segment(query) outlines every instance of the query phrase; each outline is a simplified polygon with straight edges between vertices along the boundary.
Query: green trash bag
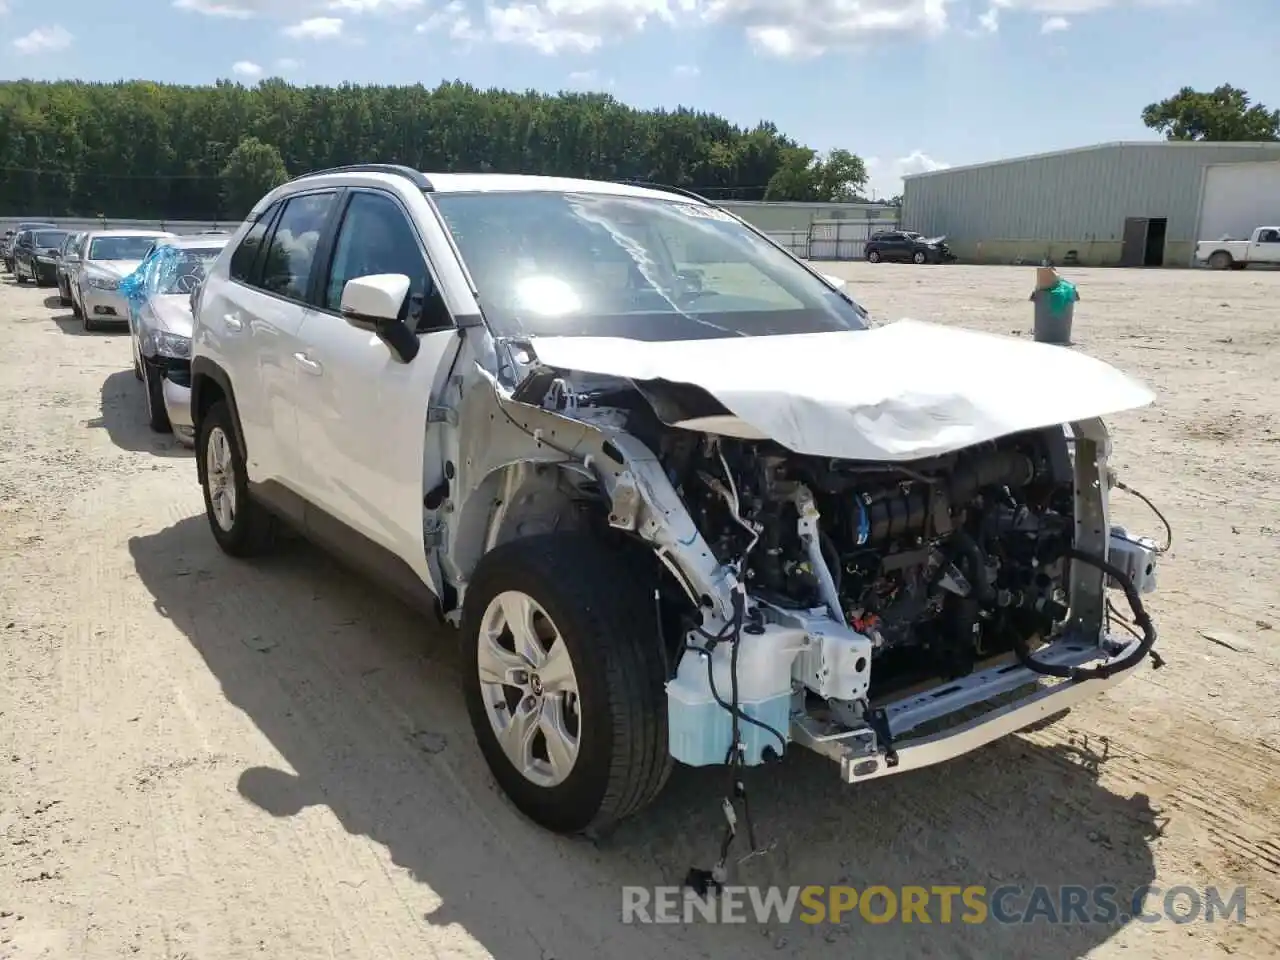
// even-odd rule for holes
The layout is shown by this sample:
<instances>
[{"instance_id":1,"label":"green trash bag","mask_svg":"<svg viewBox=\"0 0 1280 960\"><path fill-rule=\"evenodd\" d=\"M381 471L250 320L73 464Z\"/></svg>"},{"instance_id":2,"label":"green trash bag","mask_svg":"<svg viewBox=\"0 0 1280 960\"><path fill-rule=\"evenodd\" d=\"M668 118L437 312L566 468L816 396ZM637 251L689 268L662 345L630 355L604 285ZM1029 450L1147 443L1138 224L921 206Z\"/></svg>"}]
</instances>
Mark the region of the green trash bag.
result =
<instances>
[{"instance_id":1,"label":"green trash bag","mask_svg":"<svg viewBox=\"0 0 1280 960\"><path fill-rule=\"evenodd\" d=\"M1050 313L1056 316L1061 316L1071 309L1074 303L1078 301L1079 296L1075 285L1066 279L1059 279L1055 285L1046 291Z\"/></svg>"}]
</instances>

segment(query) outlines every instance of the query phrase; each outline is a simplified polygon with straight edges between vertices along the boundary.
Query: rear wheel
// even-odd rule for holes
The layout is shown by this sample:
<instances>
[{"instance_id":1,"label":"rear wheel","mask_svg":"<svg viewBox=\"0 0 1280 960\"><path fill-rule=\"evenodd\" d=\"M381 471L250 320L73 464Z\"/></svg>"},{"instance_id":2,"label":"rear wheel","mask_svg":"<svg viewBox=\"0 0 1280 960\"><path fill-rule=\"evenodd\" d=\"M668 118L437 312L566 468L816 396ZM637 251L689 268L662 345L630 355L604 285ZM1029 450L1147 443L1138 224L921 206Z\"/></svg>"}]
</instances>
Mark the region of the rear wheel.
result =
<instances>
[{"instance_id":1,"label":"rear wheel","mask_svg":"<svg viewBox=\"0 0 1280 960\"><path fill-rule=\"evenodd\" d=\"M587 535L562 533L536 536L501 545L482 558L466 592L463 615L462 673L467 707L480 749L501 788L523 813L550 830L565 834L606 827L642 809L658 795L670 771L664 686L666 675L652 600L623 558Z\"/></svg>"},{"instance_id":2,"label":"rear wheel","mask_svg":"<svg viewBox=\"0 0 1280 960\"><path fill-rule=\"evenodd\" d=\"M273 546L276 529L275 518L250 496L246 468L237 443L237 426L225 401L218 401L201 417L196 449L201 465L201 479L207 515L213 536L221 549L229 555L244 558L265 554Z\"/></svg>"},{"instance_id":3,"label":"rear wheel","mask_svg":"<svg viewBox=\"0 0 1280 960\"><path fill-rule=\"evenodd\" d=\"M880 263L882 258L881 254L877 250L873 250L867 253L867 259L871 264Z\"/></svg>"},{"instance_id":4,"label":"rear wheel","mask_svg":"<svg viewBox=\"0 0 1280 960\"><path fill-rule=\"evenodd\" d=\"M1233 261L1232 255L1226 251L1216 251L1210 257L1208 261L1210 268L1217 270L1223 270L1231 268Z\"/></svg>"},{"instance_id":5,"label":"rear wheel","mask_svg":"<svg viewBox=\"0 0 1280 960\"><path fill-rule=\"evenodd\" d=\"M927 261L927 254L923 251L916 251L912 257L912 261L917 265L924 265Z\"/></svg>"}]
</instances>

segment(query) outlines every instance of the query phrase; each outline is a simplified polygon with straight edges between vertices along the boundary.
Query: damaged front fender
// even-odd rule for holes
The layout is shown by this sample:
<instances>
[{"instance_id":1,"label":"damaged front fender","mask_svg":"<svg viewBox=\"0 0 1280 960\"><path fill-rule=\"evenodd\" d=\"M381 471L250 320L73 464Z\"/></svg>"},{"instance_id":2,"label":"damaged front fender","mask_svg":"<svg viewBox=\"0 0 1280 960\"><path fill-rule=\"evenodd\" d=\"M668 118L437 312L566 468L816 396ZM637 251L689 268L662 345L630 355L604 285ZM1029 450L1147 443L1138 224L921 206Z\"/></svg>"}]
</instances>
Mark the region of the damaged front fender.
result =
<instances>
[{"instance_id":1,"label":"damaged front fender","mask_svg":"<svg viewBox=\"0 0 1280 960\"><path fill-rule=\"evenodd\" d=\"M516 536L569 528L580 521L581 505L592 500L605 506L609 525L648 542L697 607L710 605L712 616L727 622L733 615L731 593L737 581L733 571L719 562L696 526L653 451L605 418L591 423L513 399L492 377L477 367L478 374L464 387L457 432L460 444L453 497L441 507L445 529L442 564L461 601L468 581L484 552Z\"/></svg>"}]
</instances>

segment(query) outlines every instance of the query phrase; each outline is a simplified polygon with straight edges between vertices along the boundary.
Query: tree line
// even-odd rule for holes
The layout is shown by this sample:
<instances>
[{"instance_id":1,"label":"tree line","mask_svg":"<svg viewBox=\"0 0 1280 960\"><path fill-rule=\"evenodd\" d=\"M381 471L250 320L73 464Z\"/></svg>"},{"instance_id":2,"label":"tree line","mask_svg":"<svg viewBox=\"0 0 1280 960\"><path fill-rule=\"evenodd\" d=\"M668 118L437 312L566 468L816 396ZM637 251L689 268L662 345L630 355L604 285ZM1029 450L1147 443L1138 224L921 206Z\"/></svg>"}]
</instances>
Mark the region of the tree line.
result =
<instances>
[{"instance_id":1,"label":"tree line","mask_svg":"<svg viewBox=\"0 0 1280 960\"><path fill-rule=\"evenodd\" d=\"M649 181L694 189L714 199L773 200L857 200L868 179L862 159L840 149L821 156L785 135L770 121L746 129L714 114L688 109L639 111L601 93L519 93L450 82L436 86L296 86L272 78L250 88L230 81L210 86L185 86L136 81L109 84L23 81L0 83L0 215L103 216L116 218L239 219L269 187L306 171L356 162L396 162L423 170L522 173Z\"/></svg>"}]
</instances>

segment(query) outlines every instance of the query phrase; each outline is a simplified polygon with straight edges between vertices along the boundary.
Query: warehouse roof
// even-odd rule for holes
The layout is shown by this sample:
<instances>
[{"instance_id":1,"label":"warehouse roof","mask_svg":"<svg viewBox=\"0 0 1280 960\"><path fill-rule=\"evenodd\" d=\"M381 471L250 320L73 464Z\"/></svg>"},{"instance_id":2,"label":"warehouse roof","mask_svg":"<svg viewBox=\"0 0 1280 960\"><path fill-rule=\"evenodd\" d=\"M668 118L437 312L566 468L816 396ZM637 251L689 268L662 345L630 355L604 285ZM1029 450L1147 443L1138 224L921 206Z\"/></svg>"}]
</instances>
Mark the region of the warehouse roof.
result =
<instances>
[{"instance_id":1,"label":"warehouse roof","mask_svg":"<svg viewBox=\"0 0 1280 960\"><path fill-rule=\"evenodd\" d=\"M1044 159L1103 150L1158 147L1177 149L1235 148L1244 149L1252 148L1263 154L1273 154L1280 160L1280 142L1242 142L1146 140L1142 141L1117 141L969 164L942 168L932 171L908 174L901 177L905 181L989 167L993 167L1026 161Z\"/></svg>"}]
</instances>

